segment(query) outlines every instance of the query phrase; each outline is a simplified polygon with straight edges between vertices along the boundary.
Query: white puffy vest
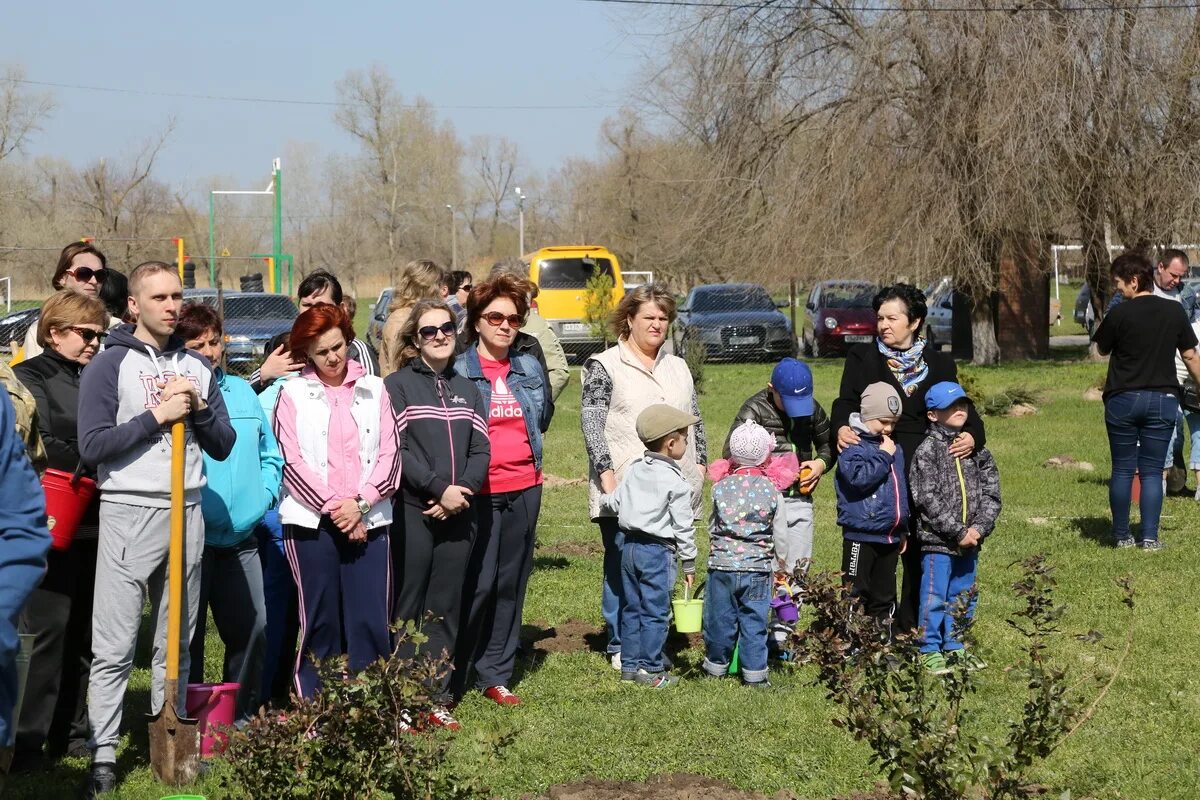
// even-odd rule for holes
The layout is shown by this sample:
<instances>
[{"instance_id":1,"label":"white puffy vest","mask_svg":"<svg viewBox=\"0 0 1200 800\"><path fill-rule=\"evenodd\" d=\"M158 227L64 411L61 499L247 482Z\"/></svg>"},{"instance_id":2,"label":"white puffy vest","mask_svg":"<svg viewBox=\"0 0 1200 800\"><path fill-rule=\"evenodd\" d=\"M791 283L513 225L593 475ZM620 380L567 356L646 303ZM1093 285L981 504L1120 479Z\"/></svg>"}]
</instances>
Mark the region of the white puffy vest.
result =
<instances>
[{"instance_id":1,"label":"white puffy vest","mask_svg":"<svg viewBox=\"0 0 1200 800\"><path fill-rule=\"evenodd\" d=\"M327 457L330 410L323 384L318 380L297 377L286 381L280 391L290 397L296 410L296 431L303 461L325 481L328 475ZM358 484L364 483L373 471L378 457L380 440L381 402L390 402L381 378L374 376L362 376L355 382L351 412L359 431L361 471ZM321 513L309 507L290 493L285 482L279 507L281 523L317 528ZM363 520L367 529L374 529L392 522L392 500L389 496L377 502Z\"/></svg>"}]
</instances>

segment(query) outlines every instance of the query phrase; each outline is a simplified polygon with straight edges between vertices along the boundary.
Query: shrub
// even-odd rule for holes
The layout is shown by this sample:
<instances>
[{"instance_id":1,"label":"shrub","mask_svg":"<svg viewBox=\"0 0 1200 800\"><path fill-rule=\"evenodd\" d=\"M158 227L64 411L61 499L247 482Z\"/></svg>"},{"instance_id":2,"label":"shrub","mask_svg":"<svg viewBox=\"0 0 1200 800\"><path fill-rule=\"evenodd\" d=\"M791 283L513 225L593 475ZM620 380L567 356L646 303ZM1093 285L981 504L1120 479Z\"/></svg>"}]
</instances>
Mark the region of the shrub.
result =
<instances>
[{"instance_id":1,"label":"shrub","mask_svg":"<svg viewBox=\"0 0 1200 800\"><path fill-rule=\"evenodd\" d=\"M597 272L586 282L585 295L584 321L589 327L589 331L594 338L601 339L607 348L611 338L609 319L614 307L614 282L612 277L601 272Z\"/></svg>"},{"instance_id":2,"label":"shrub","mask_svg":"<svg viewBox=\"0 0 1200 800\"><path fill-rule=\"evenodd\" d=\"M1025 639L1025 659L1014 668L1025 676L1027 695L1020 715L1001 732L986 732L963 706L964 699L976 689L976 673L957 668L944 676L933 676L919 663L913 636L888 637L871 618L859 612L838 574L822 573L795 576L804 585L805 603L816 615L810 627L793 635L798 661L816 666L816 680L841 707L833 722L870 746L874 764L884 771L893 791L906 797L945 800L967 797L1024 798L1029 767L1045 757L1091 713L1080 716L1078 706L1068 695L1067 675L1050 663L1048 647L1065 608L1054 604L1054 572L1041 555L1023 561L1023 577L1012 586L1024 606L1008 621ZM971 635L964 599L954 611L960 639L970 646ZM1125 582L1127 603L1132 613L1132 594Z\"/></svg>"},{"instance_id":3,"label":"shrub","mask_svg":"<svg viewBox=\"0 0 1200 800\"><path fill-rule=\"evenodd\" d=\"M428 729L421 724L434 706L427 689L447 669L444 661L423 657L415 660L402 658L396 652L407 643L423 641L411 624L397 635L397 649L388 659L379 659L356 676L347 677L346 657L331 659L317 665L323 689L314 699L295 699L287 713L263 712L244 729L232 732L218 779L229 797L264 798L272 797L345 798L407 798L463 800L488 796L484 778L496 756L512 736L478 733L471 748L456 748L454 760L446 758L453 740L450 732Z\"/></svg>"},{"instance_id":4,"label":"shrub","mask_svg":"<svg viewBox=\"0 0 1200 800\"><path fill-rule=\"evenodd\" d=\"M683 357L692 376L696 392L701 395L704 391L704 383L706 359L706 347L697 330L690 327L685 327L681 339L681 343L684 350Z\"/></svg>"}]
</instances>

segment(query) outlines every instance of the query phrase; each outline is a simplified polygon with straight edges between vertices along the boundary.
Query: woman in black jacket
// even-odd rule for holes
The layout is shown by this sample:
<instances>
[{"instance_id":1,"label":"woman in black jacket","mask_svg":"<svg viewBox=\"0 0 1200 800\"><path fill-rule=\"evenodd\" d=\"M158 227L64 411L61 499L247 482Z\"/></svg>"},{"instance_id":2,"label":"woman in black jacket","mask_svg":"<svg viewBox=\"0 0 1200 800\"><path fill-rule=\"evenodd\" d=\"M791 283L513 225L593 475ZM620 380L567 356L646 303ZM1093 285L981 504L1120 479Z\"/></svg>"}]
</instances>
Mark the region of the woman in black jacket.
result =
<instances>
[{"instance_id":1,"label":"woman in black jacket","mask_svg":"<svg viewBox=\"0 0 1200 800\"><path fill-rule=\"evenodd\" d=\"M849 416L859 410L860 398L867 385L885 381L898 389L903 407L892 437L904 452L906 474L909 461L927 434L928 424L924 397L930 386L942 381L957 381L957 369L951 355L926 350L926 341L920 334L927 314L926 297L916 286L900 283L883 289L872 299L878 322L876 342L852 346L847 354L839 395L832 405L831 423L836 433L839 451L859 440L849 425ZM904 572L895 623L902 632L915 630L918 617L921 573L920 547L909 547L903 556ZM951 454L964 456L985 445L983 421L972 404L963 432L951 447Z\"/></svg>"},{"instance_id":2,"label":"woman in black jacket","mask_svg":"<svg viewBox=\"0 0 1200 800\"><path fill-rule=\"evenodd\" d=\"M91 623L98 542L98 496L87 512L68 551L49 550L47 573L21 613L20 632L36 636L21 716L18 722L14 757L18 769L35 765L43 756L43 744L51 757L87 754L88 726L85 697L91 661ZM40 429L50 468L73 474L80 464L77 436L80 373L98 350L109 318L102 301L77 292L62 289L45 302L38 323L35 340L44 349L40 355L15 365L14 372L35 398Z\"/></svg>"},{"instance_id":3,"label":"woman in black jacket","mask_svg":"<svg viewBox=\"0 0 1200 800\"><path fill-rule=\"evenodd\" d=\"M446 657L446 671L432 691L434 701L443 704L450 702L448 687L462 612L462 591L478 516L471 510L472 497L483 488L490 461L488 429L482 397L471 380L456 373L452 367L456 341L456 321L453 312L443 301L419 301L401 328L398 341L400 369L383 379L398 418L402 471L401 506L393 536L400 576L393 611L394 620L421 622L428 612L437 619L424 624L423 633L429 638L423 650L435 658ZM460 727L444 706L431 714L431 723L452 729Z\"/></svg>"}]
</instances>

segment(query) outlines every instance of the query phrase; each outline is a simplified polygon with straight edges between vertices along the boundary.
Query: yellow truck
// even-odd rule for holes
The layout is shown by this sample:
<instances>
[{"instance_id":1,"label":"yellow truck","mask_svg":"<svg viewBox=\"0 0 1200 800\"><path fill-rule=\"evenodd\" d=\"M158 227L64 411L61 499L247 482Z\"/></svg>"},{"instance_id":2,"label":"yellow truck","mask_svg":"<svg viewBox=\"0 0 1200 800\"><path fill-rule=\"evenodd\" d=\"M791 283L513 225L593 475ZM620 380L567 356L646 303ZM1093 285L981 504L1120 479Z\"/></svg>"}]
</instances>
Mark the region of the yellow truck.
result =
<instances>
[{"instance_id":1,"label":"yellow truck","mask_svg":"<svg viewBox=\"0 0 1200 800\"><path fill-rule=\"evenodd\" d=\"M600 350L605 346L605 338L599 335L593 320L588 320L589 293L588 282L603 274L611 279L612 288L608 306L610 311L624 296L625 287L617 257L605 247L592 245L545 246L524 258L528 264L530 280L538 287L537 306L540 314L554 331L568 356L579 358Z\"/></svg>"}]
</instances>

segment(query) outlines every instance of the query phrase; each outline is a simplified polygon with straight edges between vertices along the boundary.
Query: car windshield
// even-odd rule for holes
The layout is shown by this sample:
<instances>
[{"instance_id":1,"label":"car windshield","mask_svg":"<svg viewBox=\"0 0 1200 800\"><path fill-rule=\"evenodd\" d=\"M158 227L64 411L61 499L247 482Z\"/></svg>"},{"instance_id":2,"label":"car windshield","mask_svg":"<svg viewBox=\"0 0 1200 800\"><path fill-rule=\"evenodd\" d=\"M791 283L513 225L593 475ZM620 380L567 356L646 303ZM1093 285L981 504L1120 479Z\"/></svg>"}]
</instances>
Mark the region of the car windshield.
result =
<instances>
[{"instance_id":1,"label":"car windshield","mask_svg":"<svg viewBox=\"0 0 1200 800\"><path fill-rule=\"evenodd\" d=\"M738 311L769 311L775 309L775 304L765 289L760 286L739 286L717 289L710 289L696 293L691 310L702 312Z\"/></svg>"},{"instance_id":2,"label":"car windshield","mask_svg":"<svg viewBox=\"0 0 1200 800\"><path fill-rule=\"evenodd\" d=\"M873 286L861 284L833 284L823 288L821 306L829 309L844 308L871 308L874 295L876 290Z\"/></svg>"},{"instance_id":3,"label":"car windshield","mask_svg":"<svg viewBox=\"0 0 1200 800\"><path fill-rule=\"evenodd\" d=\"M603 274L612 278L614 274L610 258L583 258L541 259L538 274L538 285L540 290L557 289L583 289L594 275Z\"/></svg>"},{"instance_id":4,"label":"car windshield","mask_svg":"<svg viewBox=\"0 0 1200 800\"><path fill-rule=\"evenodd\" d=\"M280 295L267 295L236 295L224 297L224 315L226 319L235 319L265 321L292 321L298 316L298 310L290 298ZM206 305L216 308L216 295L205 295L197 298Z\"/></svg>"}]
</instances>

